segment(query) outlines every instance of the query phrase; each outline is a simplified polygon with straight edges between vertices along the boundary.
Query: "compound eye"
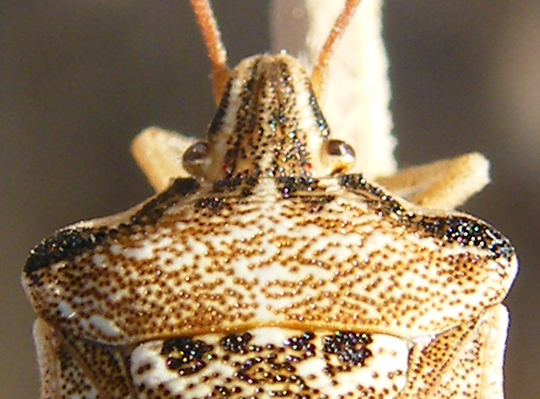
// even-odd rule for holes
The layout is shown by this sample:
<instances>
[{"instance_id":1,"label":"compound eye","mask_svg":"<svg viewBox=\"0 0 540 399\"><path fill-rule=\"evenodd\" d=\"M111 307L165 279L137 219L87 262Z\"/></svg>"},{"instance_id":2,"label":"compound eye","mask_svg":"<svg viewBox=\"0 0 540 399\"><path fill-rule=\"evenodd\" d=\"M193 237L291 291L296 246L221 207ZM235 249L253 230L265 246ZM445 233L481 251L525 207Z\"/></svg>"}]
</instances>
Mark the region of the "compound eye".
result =
<instances>
[{"instance_id":1,"label":"compound eye","mask_svg":"<svg viewBox=\"0 0 540 399\"><path fill-rule=\"evenodd\" d=\"M330 139L323 143L321 158L331 174L342 173L349 171L354 165L355 161L355 153L352 147L344 141L335 139Z\"/></svg>"},{"instance_id":2,"label":"compound eye","mask_svg":"<svg viewBox=\"0 0 540 399\"><path fill-rule=\"evenodd\" d=\"M204 178L206 174L206 168L208 164L208 143L204 141L200 141L190 146L184 153L182 158L183 168L195 178Z\"/></svg>"}]
</instances>

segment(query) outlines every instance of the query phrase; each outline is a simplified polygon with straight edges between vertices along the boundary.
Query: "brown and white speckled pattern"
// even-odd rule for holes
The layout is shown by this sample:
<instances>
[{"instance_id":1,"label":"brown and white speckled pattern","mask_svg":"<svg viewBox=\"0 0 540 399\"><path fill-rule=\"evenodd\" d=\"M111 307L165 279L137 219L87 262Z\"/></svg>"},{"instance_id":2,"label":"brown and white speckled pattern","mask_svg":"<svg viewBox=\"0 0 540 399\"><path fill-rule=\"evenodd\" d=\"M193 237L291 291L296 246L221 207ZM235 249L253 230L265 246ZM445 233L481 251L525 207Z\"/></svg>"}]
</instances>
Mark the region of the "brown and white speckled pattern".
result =
<instances>
[{"instance_id":1,"label":"brown and white speckled pattern","mask_svg":"<svg viewBox=\"0 0 540 399\"><path fill-rule=\"evenodd\" d=\"M200 340L216 349L222 336L247 333L278 348L291 336L312 333L319 341L336 332L364 333L383 346L385 353L411 352L399 357L399 383L383 375L385 388L363 391L362 382L343 388L341 380L302 391L290 377L284 389L298 393L281 395L298 398L470 398L475 392L499 394L498 381L491 390L483 388L482 370L486 362L498 363L503 354L494 359L485 350L501 340L490 333L495 326L505 329L504 309L500 305L509 289L518 267L511 243L490 225L462 213L420 209L355 175L342 174L336 161L323 156L330 133L299 63L285 55L252 57L236 67L217 115L209 128L208 153L195 177L177 180L166 190L145 203L119 215L66 227L34 248L25 267L22 281L40 319L37 337L55 337L53 341L41 342L45 372L64 375L65 388L56 387L59 397L139 398L270 397L265 380L248 394L234 394L227 382L214 383L211 373L201 380L199 371L190 380L195 388L187 390L174 381L183 379L163 365L163 343L176 339ZM374 376L369 357L359 372ZM224 368L208 358L208 370ZM458 373L480 376L472 383ZM448 365L468 364L457 371ZM223 386L224 390L212 391L212 384Z\"/></svg>"},{"instance_id":2,"label":"brown and white speckled pattern","mask_svg":"<svg viewBox=\"0 0 540 399\"><path fill-rule=\"evenodd\" d=\"M195 337L147 342L138 346L131 357L131 370L134 384L141 398L168 398L181 397L187 399L207 397L245 398L252 397L267 398L284 397L309 398L325 396L329 398L358 397L372 392L384 398L394 397L405 387L408 351L406 342L397 338L384 335L346 332L330 332L303 333L299 331L276 328L261 328L238 334L208 334ZM156 387L155 380L160 380L161 387Z\"/></svg>"}]
</instances>

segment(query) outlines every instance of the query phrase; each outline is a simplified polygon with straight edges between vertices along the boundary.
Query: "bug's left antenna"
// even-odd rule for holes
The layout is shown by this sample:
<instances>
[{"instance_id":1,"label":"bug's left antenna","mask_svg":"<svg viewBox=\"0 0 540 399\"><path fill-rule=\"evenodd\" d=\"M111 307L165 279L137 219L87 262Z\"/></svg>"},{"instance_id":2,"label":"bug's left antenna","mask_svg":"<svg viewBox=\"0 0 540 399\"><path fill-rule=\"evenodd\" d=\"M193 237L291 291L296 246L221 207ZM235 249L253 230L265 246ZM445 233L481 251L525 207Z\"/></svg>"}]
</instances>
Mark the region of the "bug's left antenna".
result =
<instances>
[{"instance_id":1,"label":"bug's left antenna","mask_svg":"<svg viewBox=\"0 0 540 399\"><path fill-rule=\"evenodd\" d=\"M204 40L212 66L212 81L214 100L217 105L220 101L223 93L230 76L229 69L227 65L227 56L226 52L209 0L190 0L191 6L193 10Z\"/></svg>"}]
</instances>

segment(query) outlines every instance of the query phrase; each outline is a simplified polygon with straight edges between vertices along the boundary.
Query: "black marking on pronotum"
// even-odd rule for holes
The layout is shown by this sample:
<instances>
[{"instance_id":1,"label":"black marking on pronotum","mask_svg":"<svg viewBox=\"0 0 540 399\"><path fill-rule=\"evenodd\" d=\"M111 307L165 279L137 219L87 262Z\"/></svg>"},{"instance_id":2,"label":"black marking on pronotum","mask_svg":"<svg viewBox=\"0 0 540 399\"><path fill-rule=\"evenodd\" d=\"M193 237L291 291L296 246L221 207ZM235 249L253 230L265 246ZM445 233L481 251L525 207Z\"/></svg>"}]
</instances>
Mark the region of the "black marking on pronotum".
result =
<instances>
[{"instance_id":1,"label":"black marking on pronotum","mask_svg":"<svg viewBox=\"0 0 540 399\"><path fill-rule=\"evenodd\" d=\"M73 261L77 257L85 253L90 252L109 241L114 239L120 234L129 233L134 226L142 226L156 223L172 203L198 190L199 184L193 179L177 179L168 189L143 206L131 219L129 224L121 224L116 228L105 227L85 228L69 228L61 230L44 240L31 251L23 270L32 280L34 284L39 283L39 277L33 273L60 261Z\"/></svg>"},{"instance_id":2,"label":"black marking on pronotum","mask_svg":"<svg viewBox=\"0 0 540 399\"><path fill-rule=\"evenodd\" d=\"M380 188L371 184L360 174L347 174L340 177L340 184L346 189L364 197L365 201L373 208L385 215L390 216L396 216L404 220L408 220L412 215L412 213L407 211L396 199L386 193Z\"/></svg>"},{"instance_id":3,"label":"black marking on pronotum","mask_svg":"<svg viewBox=\"0 0 540 399\"><path fill-rule=\"evenodd\" d=\"M489 250L494 258L502 257L508 259L512 258L515 254L515 251L508 239L492 227L485 223L463 216L450 216L443 218L421 217L417 224L422 227L424 231L444 239L449 242L456 242L463 246L474 246L483 249Z\"/></svg>"},{"instance_id":4,"label":"black marking on pronotum","mask_svg":"<svg viewBox=\"0 0 540 399\"><path fill-rule=\"evenodd\" d=\"M107 241L110 237L108 228L102 227L100 228L66 229L58 231L52 236L44 240L33 249L32 249L24 267L24 272L35 284L39 282L38 277L35 272L52 264L62 261L70 261L85 252L91 250Z\"/></svg>"},{"instance_id":5,"label":"black marking on pronotum","mask_svg":"<svg viewBox=\"0 0 540 399\"><path fill-rule=\"evenodd\" d=\"M236 178L231 178L218 181L213 184L212 193L218 193L233 192L237 190L239 186L243 185L246 180L239 177L234 177Z\"/></svg>"},{"instance_id":6,"label":"black marking on pronotum","mask_svg":"<svg viewBox=\"0 0 540 399\"><path fill-rule=\"evenodd\" d=\"M175 180L169 188L144 205L136 214L131 217L131 222L136 225L148 225L155 224L163 215L170 205L179 199L184 197L197 191L200 187L196 180L192 178L181 178Z\"/></svg>"},{"instance_id":7,"label":"black marking on pronotum","mask_svg":"<svg viewBox=\"0 0 540 399\"><path fill-rule=\"evenodd\" d=\"M342 186L355 193L364 197L371 208L386 216L393 216L401 223L407 226L411 226L432 236L453 243L458 243L463 246L472 246L490 251L493 258L503 257L508 260L516 254L509 240L494 228L486 223L464 215L456 216L443 216L437 217L418 214L408 211L394 198L386 193L381 189L367 182L361 174L343 175L340 181Z\"/></svg>"},{"instance_id":8,"label":"black marking on pronotum","mask_svg":"<svg viewBox=\"0 0 540 399\"><path fill-rule=\"evenodd\" d=\"M199 209L206 209L215 213L217 213L222 210L227 203L227 198L220 196L211 196L213 197L202 198L196 202L195 207Z\"/></svg>"},{"instance_id":9,"label":"black marking on pronotum","mask_svg":"<svg viewBox=\"0 0 540 399\"><path fill-rule=\"evenodd\" d=\"M257 177L248 175L249 176L238 176L221 180L214 183L212 189L212 193L216 194L227 193L233 193L240 188L241 196L245 197L246 196L251 195L251 191L253 187L257 185L258 181Z\"/></svg>"},{"instance_id":10,"label":"black marking on pronotum","mask_svg":"<svg viewBox=\"0 0 540 399\"><path fill-rule=\"evenodd\" d=\"M276 179L278 187L282 194L283 198L288 198L292 196L296 193L300 191L307 192L311 192L317 189L319 181L315 178L307 177L292 177L280 177Z\"/></svg>"}]
</instances>

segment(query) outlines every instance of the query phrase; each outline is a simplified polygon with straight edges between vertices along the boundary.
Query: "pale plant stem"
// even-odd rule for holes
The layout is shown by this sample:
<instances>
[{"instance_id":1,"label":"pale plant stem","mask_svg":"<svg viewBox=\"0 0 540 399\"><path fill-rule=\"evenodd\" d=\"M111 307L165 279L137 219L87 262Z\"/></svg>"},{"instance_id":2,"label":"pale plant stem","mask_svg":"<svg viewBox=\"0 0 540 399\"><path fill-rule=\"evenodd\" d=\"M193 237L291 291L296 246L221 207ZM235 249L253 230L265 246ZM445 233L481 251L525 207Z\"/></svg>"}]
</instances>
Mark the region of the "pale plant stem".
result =
<instances>
[{"instance_id":1,"label":"pale plant stem","mask_svg":"<svg viewBox=\"0 0 540 399\"><path fill-rule=\"evenodd\" d=\"M389 109L390 93L390 85L388 77L388 64L382 36L381 0L363 0L331 60L328 80L321 106L335 137L349 142L356 151L357 159L354 171L361 171L368 177L382 176L392 174L396 169L396 162L393 156L395 140L391 134L392 120ZM299 57L309 68L316 58L338 14L343 6L344 1L304 0L273 1L271 11L272 50L276 52L285 49L293 55Z\"/></svg>"}]
</instances>

